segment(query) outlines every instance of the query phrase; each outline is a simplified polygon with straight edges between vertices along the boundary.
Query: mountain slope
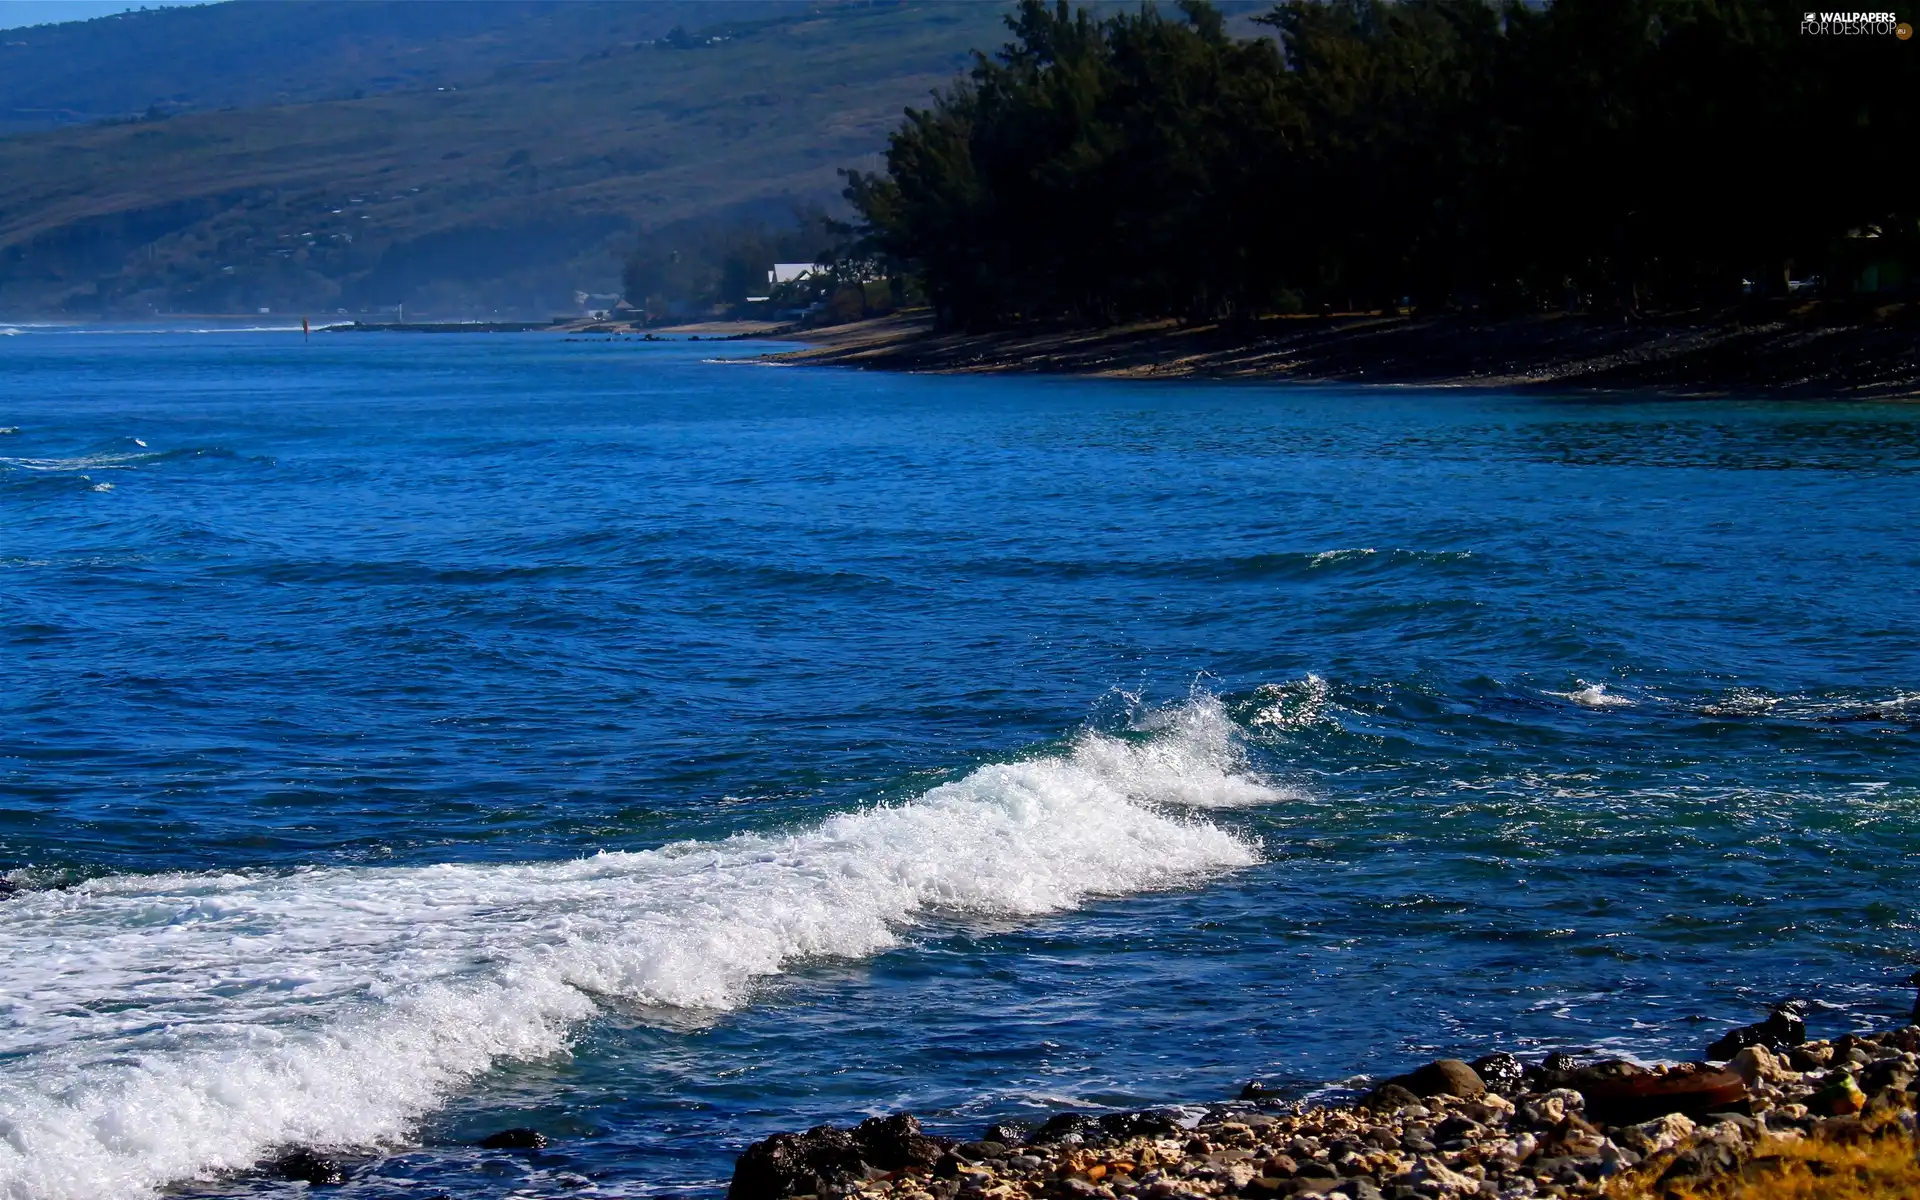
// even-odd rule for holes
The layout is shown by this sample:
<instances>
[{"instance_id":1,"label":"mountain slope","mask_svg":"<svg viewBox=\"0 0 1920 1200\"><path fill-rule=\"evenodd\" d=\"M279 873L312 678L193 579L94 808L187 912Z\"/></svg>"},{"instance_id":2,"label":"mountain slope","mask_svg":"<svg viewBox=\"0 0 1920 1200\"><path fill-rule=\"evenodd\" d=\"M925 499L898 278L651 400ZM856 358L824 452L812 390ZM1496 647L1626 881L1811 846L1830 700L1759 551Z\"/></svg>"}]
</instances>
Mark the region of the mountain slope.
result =
<instances>
[{"instance_id":1,"label":"mountain slope","mask_svg":"<svg viewBox=\"0 0 1920 1200\"><path fill-rule=\"evenodd\" d=\"M62 128L0 139L0 312L139 316L171 311L356 311L407 303L409 312L539 314L572 307L574 291L612 292L626 231L742 210L774 211L836 192L836 169L879 151L900 112L965 67L970 49L1004 41L1000 5L947 0L797 6L708 3L533 5L235 4L137 14L141 19L259 8L321 10L472 8L516 10L522 21L433 40L413 56L436 83L371 95ZM386 78L387 50L369 50L357 76L336 53L313 54L283 76L294 94ZM203 104L265 85L208 69L208 85L180 103ZM642 18L698 32L695 36L634 37ZM145 93L123 89L114 105Z\"/></svg>"}]
</instances>

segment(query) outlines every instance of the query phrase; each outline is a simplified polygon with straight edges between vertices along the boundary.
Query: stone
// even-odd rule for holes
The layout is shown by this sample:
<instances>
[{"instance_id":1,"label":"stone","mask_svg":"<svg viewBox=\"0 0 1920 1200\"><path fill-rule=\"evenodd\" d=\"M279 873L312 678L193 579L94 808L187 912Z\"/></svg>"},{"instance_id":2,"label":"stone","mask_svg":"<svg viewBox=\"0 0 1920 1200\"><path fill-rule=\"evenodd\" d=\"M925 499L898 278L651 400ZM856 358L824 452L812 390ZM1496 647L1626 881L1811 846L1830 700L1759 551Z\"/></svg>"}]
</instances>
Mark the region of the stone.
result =
<instances>
[{"instance_id":1,"label":"stone","mask_svg":"<svg viewBox=\"0 0 1920 1200\"><path fill-rule=\"evenodd\" d=\"M1365 1096L1360 1102L1361 1106L1375 1112L1388 1113L1419 1104L1421 1097L1399 1083L1389 1080Z\"/></svg>"},{"instance_id":2,"label":"stone","mask_svg":"<svg viewBox=\"0 0 1920 1200\"><path fill-rule=\"evenodd\" d=\"M1772 1050L1781 1050L1807 1041L1804 1020L1806 1006L1802 1001L1790 1000L1776 1006L1764 1022L1731 1030L1707 1049L1707 1059L1714 1061L1728 1061L1747 1046L1760 1045Z\"/></svg>"},{"instance_id":3,"label":"stone","mask_svg":"<svg viewBox=\"0 0 1920 1200\"><path fill-rule=\"evenodd\" d=\"M861 1148L864 1161L884 1171L930 1167L954 1144L948 1139L931 1137L925 1134L916 1118L909 1114L902 1113L887 1117L868 1118L854 1129L853 1138Z\"/></svg>"},{"instance_id":4,"label":"stone","mask_svg":"<svg viewBox=\"0 0 1920 1200\"><path fill-rule=\"evenodd\" d=\"M1614 1130L1613 1138L1617 1143L1648 1157L1674 1149L1692 1136L1696 1127L1691 1119L1681 1113L1671 1113L1658 1118Z\"/></svg>"},{"instance_id":5,"label":"stone","mask_svg":"<svg viewBox=\"0 0 1920 1200\"><path fill-rule=\"evenodd\" d=\"M782 1200L786 1197L848 1188L866 1178L861 1146L849 1131L824 1124L804 1133L780 1133L752 1145L737 1161L727 1195L729 1200Z\"/></svg>"},{"instance_id":6,"label":"stone","mask_svg":"<svg viewBox=\"0 0 1920 1200\"><path fill-rule=\"evenodd\" d=\"M1857 1082L1862 1091L1871 1096L1888 1089L1903 1091L1910 1090L1915 1078L1915 1073L1902 1059L1890 1058L1874 1062L1867 1066L1859 1073Z\"/></svg>"},{"instance_id":7,"label":"stone","mask_svg":"<svg viewBox=\"0 0 1920 1200\"><path fill-rule=\"evenodd\" d=\"M1739 1166L1739 1154L1730 1146L1718 1141L1701 1143L1678 1154L1659 1178L1659 1186L1707 1178L1733 1171Z\"/></svg>"},{"instance_id":8,"label":"stone","mask_svg":"<svg viewBox=\"0 0 1920 1200\"><path fill-rule=\"evenodd\" d=\"M1028 1141L1035 1145L1062 1144L1075 1144L1085 1142L1090 1134L1098 1138L1100 1131L1098 1119L1082 1114L1069 1112L1057 1114L1044 1123L1029 1136Z\"/></svg>"},{"instance_id":9,"label":"stone","mask_svg":"<svg viewBox=\"0 0 1920 1200\"><path fill-rule=\"evenodd\" d=\"M1002 1159L1008 1157L1008 1147L1003 1143L991 1140L977 1140L959 1145L954 1148L955 1155L967 1161L977 1162Z\"/></svg>"},{"instance_id":10,"label":"stone","mask_svg":"<svg viewBox=\"0 0 1920 1200\"><path fill-rule=\"evenodd\" d=\"M1789 1063L1795 1071L1804 1072L1823 1069L1831 1065L1834 1057L1834 1046L1829 1042L1822 1041L1807 1043L1803 1045L1791 1048L1788 1052Z\"/></svg>"},{"instance_id":11,"label":"stone","mask_svg":"<svg viewBox=\"0 0 1920 1200\"><path fill-rule=\"evenodd\" d=\"M346 1179L344 1170L340 1164L309 1149L301 1148L285 1154L268 1164L267 1170L283 1179L305 1182L312 1187L344 1185Z\"/></svg>"},{"instance_id":12,"label":"stone","mask_svg":"<svg viewBox=\"0 0 1920 1200\"><path fill-rule=\"evenodd\" d=\"M1503 1095L1514 1095L1524 1088L1525 1068L1520 1059L1510 1053L1496 1052L1481 1057L1469 1064L1488 1090Z\"/></svg>"},{"instance_id":13,"label":"stone","mask_svg":"<svg viewBox=\"0 0 1920 1200\"><path fill-rule=\"evenodd\" d=\"M1098 1125L1107 1136L1123 1141L1139 1137L1157 1138L1176 1136L1180 1131L1180 1126L1172 1114L1156 1110L1109 1114L1099 1118Z\"/></svg>"},{"instance_id":14,"label":"stone","mask_svg":"<svg viewBox=\"0 0 1920 1200\"><path fill-rule=\"evenodd\" d=\"M532 1128L518 1127L494 1133L480 1140L478 1146L489 1149L540 1149L548 1146L548 1140L544 1134Z\"/></svg>"},{"instance_id":15,"label":"stone","mask_svg":"<svg viewBox=\"0 0 1920 1200\"><path fill-rule=\"evenodd\" d=\"M1867 1098L1850 1074L1840 1072L1833 1077L1807 1101L1808 1110L1817 1115L1834 1117L1845 1116L1860 1112L1865 1106Z\"/></svg>"},{"instance_id":16,"label":"stone","mask_svg":"<svg viewBox=\"0 0 1920 1200\"><path fill-rule=\"evenodd\" d=\"M18 885L4 876L0 876L0 900L4 900L13 896L20 890Z\"/></svg>"},{"instance_id":17,"label":"stone","mask_svg":"<svg viewBox=\"0 0 1920 1200\"><path fill-rule=\"evenodd\" d=\"M1729 1060L1727 1069L1740 1077L1750 1089L1762 1083L1777 1084L1787 1076L1787 1064L1765 1046L1756 1044L1743 1048Z\"/></svg>"},{"instance_id":18,"label":"stone","mask_svg":"<svg viewBox=\"0 0 1920 1200\"><path fill-rule=\"evenodd\" d=\"M983 1132L979 1140L994 1142L1010 1147L1024 1144L1027 1139L1025 1130L1021 1127L1007 1122L998 1122L988 1126Z\"/></svg>"},{"instance_id":19,"label":"stone","mask_svg":"<svg viewBox=\"0 0 1920 1200\"><path fill-rule=\"evenodd\" d=\"M1392 1081L1421 1097L1442 1095L1468 1099L1478 1098L1487 1092L1487 1087L1471 1066L1459 1059L1439 1059Z\"/></svg>"}]
</instances>

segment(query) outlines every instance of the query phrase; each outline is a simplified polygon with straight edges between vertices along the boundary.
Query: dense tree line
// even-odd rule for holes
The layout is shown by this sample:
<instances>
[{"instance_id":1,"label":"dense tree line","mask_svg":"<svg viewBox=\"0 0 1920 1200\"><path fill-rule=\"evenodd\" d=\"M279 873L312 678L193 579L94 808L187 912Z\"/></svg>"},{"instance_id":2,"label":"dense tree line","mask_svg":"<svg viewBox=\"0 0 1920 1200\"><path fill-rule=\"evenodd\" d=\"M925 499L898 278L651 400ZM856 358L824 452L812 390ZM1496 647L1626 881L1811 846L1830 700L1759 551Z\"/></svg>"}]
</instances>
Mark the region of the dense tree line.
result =
<instances>
[{"instance_id":1,"label":"dense tree line","mask_svg":"<svg viewBox=\"0 0 1920 1200\"><path fill-rule=\"evenodd\" d=\"M1920 196L1911 162L1920 107L1920 40L1802 34L1800 9L1769 0L1555 0L1544 7L1476 0L1289 0L1259 18L1274 36L1235 38L1206 0L1181 0L1175 17L1149 6L1101 19L1086 10L1025 0L1008 19L1013 39L897 127L880 173L848 172L847 198L862 217L869 249L920 280L945 323L976 327L1037 320L1105 322L1149 315L1206 319L1394 305L1512 311L1570 306L1637 313L1785 293L1789 276L1821 275L1828 290L1896 287L1914 256Z\"/></svg>"}]
</instances>

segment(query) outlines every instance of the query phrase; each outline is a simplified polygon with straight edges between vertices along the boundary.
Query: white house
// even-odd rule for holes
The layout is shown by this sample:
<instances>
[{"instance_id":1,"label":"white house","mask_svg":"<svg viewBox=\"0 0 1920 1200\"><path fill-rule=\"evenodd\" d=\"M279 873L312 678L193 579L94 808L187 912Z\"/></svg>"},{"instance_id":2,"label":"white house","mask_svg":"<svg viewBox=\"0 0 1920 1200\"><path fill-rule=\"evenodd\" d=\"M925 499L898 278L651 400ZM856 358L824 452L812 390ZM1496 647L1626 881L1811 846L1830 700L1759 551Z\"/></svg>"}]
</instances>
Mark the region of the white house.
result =
<instances>
[{"instance_id":1,"label":"white house","mask_svg":"<svg viewBox=\"0 0 1920 1200\"><path fill-rule=\"evenodd\" d=\"M769 274L769 285L777 285L796 281L808 276L827 273L828 268L822 264L812 263L775 263Z\"/></svg>"}]
</instances>

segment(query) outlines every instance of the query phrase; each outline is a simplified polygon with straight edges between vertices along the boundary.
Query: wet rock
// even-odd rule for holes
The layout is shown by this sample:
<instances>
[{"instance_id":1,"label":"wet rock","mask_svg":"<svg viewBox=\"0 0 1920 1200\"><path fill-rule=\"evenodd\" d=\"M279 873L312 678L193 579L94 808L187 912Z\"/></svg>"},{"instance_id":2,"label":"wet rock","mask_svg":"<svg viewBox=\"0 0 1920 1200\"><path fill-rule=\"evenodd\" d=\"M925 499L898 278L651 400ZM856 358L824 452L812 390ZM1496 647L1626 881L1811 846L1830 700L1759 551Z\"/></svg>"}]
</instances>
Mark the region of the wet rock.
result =
<instances>
[{"instance_id":1,"label":"wet rock","mask_svg":"<svg viewBox=\"0 0 1920 1200\"><path fill-rule=\"evenodd\" d=\"M311 1186L336 1186L344 1184L346 1180L344 1169L340 1164L309 1149L303 1148L291 1151L268 1164L266 1170L282 1179L305 1182Z\"/></svg>"},{"instance_id":2,"label":"wet rock","mask_svg":"<svg viewBox=\"0 0 1920 1200\"><path fill-rule=\"evenodd\" d=\"M490 1135L477 1142L480 1147L490 1149L540 1149L548 1146L548 1140L545 1135L536 1129L522 1127L507 1129Z\"/></svg>"},{"instance_id":3,"label":"wet rock","mask_svg":"<svg viewBox=\"0 0 1920 1200\"><path fill-rule=\"evenodd\" d=\"M1419 1105L1422 1098L1397 1082L1387 1081L1362 1099L1361 1106L1376 1112L1390 1113L1406 1107Z\"/></svg>"},{"instance_id":4,"label":"wet rock","mask_svg":"<svg viewBox=\"0 0 1920 1200\"><path fill-rule=\"evenodd\" d=\"M903 1113L887 1117L868 1118L854 1129L853 1138L860 1145L864 1162L885 1171L931 1167L953 1143L950 1139L936 1138L925 1134L916 1118Z\"/></svg>"},{"instance_id":5,"label":"wet rock","mask_svg":"<svg viewBox=\"0 0 1920 1200\"><path fill-rule=\"evenodd\" d=\"M866 1178L861 1146L849 1131L824 1124L804 1133L781 1133L754 1144L738 1159L727 1195L729 1200L778 1200L793 1195L821 1193L850 1186Z\"/></svg>"},{"instance_id":6,"label":"wet rock","mask_svg":"<svg viewBox=\"0 0 1920 1200\"><path fill-rule=\"evenodd\" d=\"M1080 1113L1061 1113L1052 1117L1030 1135L1028 1142L1034 1145L1047 1145L1063 1143L1083 1143L1091 1137L1097 1139L1101 1134L1100 1122L1095 1118Z\"/></svg>"},{"instance_id":7,"label":"wet rock","mask_svg":"<svg viewBox=\"0 0 1920 1200\"><path fill-rule=\"evenodd\" d=\"M1239 1092L1237 1098L1243 1101L1257 1101L1265 1099L1278 1099L1282 1097L1282 1092L1278 1089L1270 1088L1258 1080L1251 1080Z\"/></svg>"},{"instance_id":8,"label":"wet rock","mask_svg":"<svg viewBox=\"0 0 1920 1200\"><path fill-rule=\"evenodd\" d=\"M0 876L0 901L14 896L20 889L18 885L4 876Z\"/></svg>"},{"instance_id":9,"label":"wet rock","mask_svg":"<svg viewBox=\"0 0 1920 1200\"><path fill-rule=\"evenodd\" d=\"M1775 1007L1765 1022L1733 1029L1707 1048L1707 1059L1715 1061L1728 1061L1744 1048L1757 1045L1773 1050L1782 1050L1807 1041L1804 1020L1806 1005L1799 1001L1787 1001Z\"/></svg>"},{"instance_id":10,"label":"wet rock","mask_svg":"<svg viewBox=\"0 0 1920 1200\"><path fill-rule=\"evenodd\" d=\"M1519 1058L1509 1053L1496 1052L1477 1059L1469 1064L1488 1090L1502 1095L1509 1096L1521 1090L1525 1080L1525 1067Z\"/></svg>"},{"instance_id":11,"label":"wet rock","mask_svg":"<svg viewBox=\"0 0 1920 1200\"><path fill-rule=\"evenodd\" d=\"M1421 1097L1441 1095L1469 1099L1478 1098L1487 1092L1486 1086L1474 1069L1465 1062L1457 1059L1442 1059L1426 1065L1408 1074L1388 1081L1399 1085Z\"/></svg>"},{"instance_id":12,"label":"wet rock","mask_svg":"<svg viewBox=\"0 0 1920 1200\"><path fill-rule=\"evenodd\" d=\"M1026 1131L1023 1127L1007 1122L997 1122L987 1127L983 1132L980 1140L999 1143L1009 1147L1017 1146L1025 1143L1027 1139Z\"/></svg>"},{"instance_id":13,"label":"wet rock","mask_svg":"<svg viewBox=\"0 0 1920 1200\"><path fill-rule=\"evenodd\" d=\"M1120 1141L1140 1137L1158 1138L1176 1136L1182 1129L1172 1114L1158 1110L1136 1112L1108 1114L1099 1118L1099 1128L1107 1136Z\"/></svg>"}]
</instances>

